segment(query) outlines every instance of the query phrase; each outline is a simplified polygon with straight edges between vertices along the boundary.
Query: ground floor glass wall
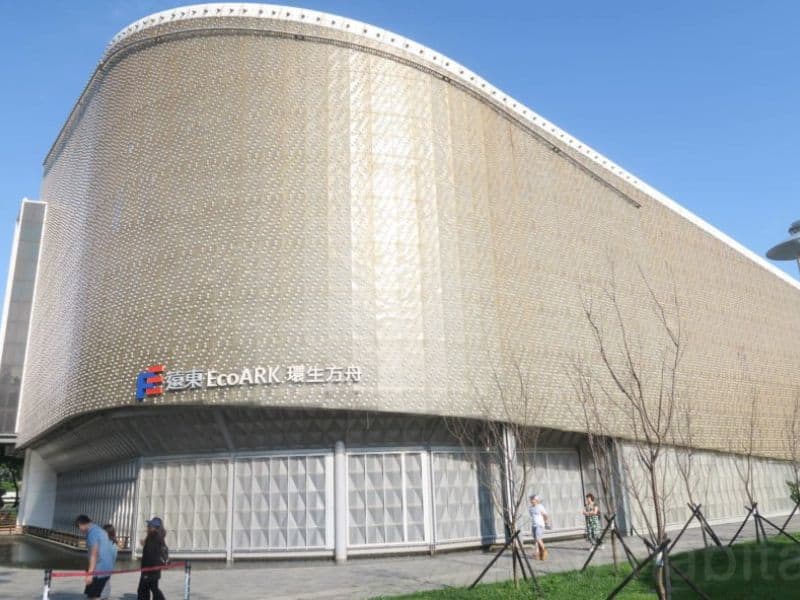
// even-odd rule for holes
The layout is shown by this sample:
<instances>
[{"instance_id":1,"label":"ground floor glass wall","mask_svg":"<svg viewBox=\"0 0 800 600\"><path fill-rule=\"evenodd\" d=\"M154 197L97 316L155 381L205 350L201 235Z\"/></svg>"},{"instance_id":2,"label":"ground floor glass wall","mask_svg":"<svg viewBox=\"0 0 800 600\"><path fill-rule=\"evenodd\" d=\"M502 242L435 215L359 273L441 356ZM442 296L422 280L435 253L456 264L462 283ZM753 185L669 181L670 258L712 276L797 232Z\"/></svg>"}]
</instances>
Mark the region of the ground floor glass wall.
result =
<instances>
[{"instance_id":1,"label":"ground floor glass wall","mask_svg":"<svg viewBox=\"0 0 800 600\"><path fill-rule=\"evenodd\" d=\"M498 481L497 473L489 473L483 452L443 447L348 448L343 455L334 453L334 448L144 459L58 474L54 528L70 532L75 515L85 512L98 522L113 522L122 536L140 539L146 520L157 515L165 520L170 548L175 555L239 556L332 555L336 539L336 460L342 466L345 527L343 533L348 551L366 553L382 550L487 544L504 538L500 507L492 500L501 496L488 490L488 482ZM555 526L550 534L581 534L583 529L582 503L585 492L596 492L590 457L574 447L538 449L524 492L540 494ZM735 521L744 515L747 496L736 470L744 458L698 451L694 454L695 500L703 504L709 520ZM753 470L752 489L763 515L788 513L792 508L785 482L791 476L787 464L756 459ZM670 525L679 528L689 515L676 454L669 453L667 483L672 487L667 508ZM643 483L631 446L617 444L621 463L633 466L621 469L627 484ZM631 513L630 524L639 529L643 522L629 496L623 508ZM529 536L528 512L523 510L523 536Z\"/></svg>"},{"instance_id":2,"label":"ground floor glass wall","mask_svg":"<svg viewBox=\"0 0 800 600\"><path fill-rule=\"evenodd\" d=\"M163 516L176 554L231 554L237 556L307 552L330 554L334 544L334 454L328 450L319 452L253 454L213 458L179 458L142 461L138 479L138 530L153 516ZM346 456L347 544L353 551L398 547L422 547L495 542L503 536L501 512L494 504L475 454L454 449L425 449L349 450ZM552 494L551 510L557 516L565 505L570 518L556 520L558 532L575 527L573 506L580 502L580 472L566 473L569 469L580 469L577 450L543 450L538 454L539 493Z\"/></svg>"}]
</instances>

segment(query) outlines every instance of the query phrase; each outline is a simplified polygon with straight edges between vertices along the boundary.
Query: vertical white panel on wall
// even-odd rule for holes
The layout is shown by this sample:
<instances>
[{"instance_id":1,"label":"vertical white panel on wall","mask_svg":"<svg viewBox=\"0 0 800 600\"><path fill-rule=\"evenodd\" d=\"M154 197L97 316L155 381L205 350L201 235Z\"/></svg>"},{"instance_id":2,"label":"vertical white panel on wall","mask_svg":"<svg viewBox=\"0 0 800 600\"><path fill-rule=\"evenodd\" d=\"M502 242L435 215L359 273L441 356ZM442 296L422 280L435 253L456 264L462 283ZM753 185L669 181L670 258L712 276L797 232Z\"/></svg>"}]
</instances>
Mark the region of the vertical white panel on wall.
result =
<instances>
[{"instance_id":1,"label":"vertical white panel on wall","mask_svg":"<svg viewBox=\"0 0 800 600\"><path fill-rule=\"evenodd\" d=\"M405 508L406 542L422 542L428 540L426 524L426 503L425 498L427 494L426 478L424 477L423 456L428 456L419 453L405 454Z\"/></svg>"},{"instance_id":2,"label":"vertical white panel on wall","mask_svg":"<svg viewBox=\"0 0 800 600\"><path fill-rule=\"evenodd\" d=\"M327 549L333 543L332 526L332 455L304 454L295 456L278 456L237 458L234 491L235 502L232 525L234 553Z\"/></svg>"},{"instance_id":3,"label":"vertical white panel on wall","mask_svg":"<svg viewBox=\"0 0 800 600\"><path fill-rule=\"evenodd\" d=\"M482 536L481 526L482 516L477 468L472 459L463 452L455 451L436 452L432 453L433 473L434 506L436 513L436 541L441 542L479 540Z\"/></svg>"},{"instance_id":4,"label":"vertical white panel on wall","mask_svg":"<svg viewBox=\"0 0 800 600\"><path fill-rule=\"evenodd\" d=\"M379 546L423 543L427 540L425 526L426 518L425 509L428 492L423 480L422 453L418 451L376 451L348 454L348 537L350 546Z\"/></svg>"},{"instance_id":5,"label":"vertical white panel on wall","mask_svg":"<svg viewBox=\"0 0 800 600\"><path fill-rule=\"evenodd\" d=\"M227 543L228 477L229 464L226 459L190 459L165 462L145 462L141 468L139 496L139 523L143 524L155 515L162 518L168 533L167 542L173 552L225 552Z\"/></svg>"},{"instance_id":6,"label":"vertical white panel on wall","mask_svg":"<svg viewBox=\"0 0 800 600\"><path fill-rule=\"evenodd\" d=\"M228 463L227 492L227 509L225 521L226 531L226 558L229 562L233 557L233 514L236 500L235 491L235 476L236 464L234 460L230 459Z\"/></svg>"},{"instance_id":7,"label":"vertical white panel on wall","mask_svg":"<svg viewBox=\"0 0 800 600\"><path fill-rule=\"evenodd\" d=\"M210 537L210 548L216 550L227 550L228 523L228 507L229 503L228 488L228 472L230 468L229 460L221 460L212 462L211 469L211 481L209 498L210 508L209 521Z\"/></svg>"},{"instance_id":8,"label":"vertical white panel on wall","mask_svg":"<svg viewBox=\"0 0 800 600\"><path fill-rule=\"evenodd\" d=\"M304 547L323 548L327 546L328 500L328 480L332 479L326 458L322 456L305 456L307 476L307 483L304 500L307 507L308 515L304 540Z\"/></svg>"},{"instance_id":9,"label":"vertical white panel on wall","mask_svg":"<svg viewBox=\"0 0 800 600\"><path fill-rule=\"evenodd\" d=\"M553 521L554 531L578 529L584 526L583 518L580 512L583 504L583 490L578 452L572 449L552 450L539 450L533 462L534 467L530 475L530 490L540 495Z\"/></svg>"},{"instance_id":10,"label":"vertical white panel on wall","mask_svg":"<svg viewBox=\"0 0 800 600\"><path fill-rule=\"evenodd\" d=\"M347 460L348 496L348 545L362 545L367 543L366 528L366 508L365 455L350 455Z\"/></svg>"}]
</instances>

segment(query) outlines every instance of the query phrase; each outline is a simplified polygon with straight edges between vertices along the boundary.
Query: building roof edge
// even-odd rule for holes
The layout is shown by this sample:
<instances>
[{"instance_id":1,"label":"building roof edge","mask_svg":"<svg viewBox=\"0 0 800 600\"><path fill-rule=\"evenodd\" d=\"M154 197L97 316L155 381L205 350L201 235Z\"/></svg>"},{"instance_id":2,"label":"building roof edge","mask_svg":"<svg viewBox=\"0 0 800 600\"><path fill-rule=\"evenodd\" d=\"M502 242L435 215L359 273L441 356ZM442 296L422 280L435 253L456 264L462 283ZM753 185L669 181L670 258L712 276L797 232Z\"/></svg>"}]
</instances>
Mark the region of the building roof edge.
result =
<instances>
[{"instance_id":1,"label":"building roof edge","mask_svg":"<svg viewBox=\"0 0 800 600\"><path fill-rule=\"evenodd\" d=\"M663 205L798 290L800 290L800 282L770 262L655 188L646 183L599 152L579 140L462 65L434 50L398 34L355 20L323 12L279 5L247 3L207 3L179 7L162 11L143 17L119 31L108 44L103 56L103 62L130 36L141 31L167 23L198 18L261 18L267 20L292 22L331 29L368 39L372 42L386 45L427 67L432 64L460 83L476 91L530 125L550 136Z\"/></svg>"}]
</instances>

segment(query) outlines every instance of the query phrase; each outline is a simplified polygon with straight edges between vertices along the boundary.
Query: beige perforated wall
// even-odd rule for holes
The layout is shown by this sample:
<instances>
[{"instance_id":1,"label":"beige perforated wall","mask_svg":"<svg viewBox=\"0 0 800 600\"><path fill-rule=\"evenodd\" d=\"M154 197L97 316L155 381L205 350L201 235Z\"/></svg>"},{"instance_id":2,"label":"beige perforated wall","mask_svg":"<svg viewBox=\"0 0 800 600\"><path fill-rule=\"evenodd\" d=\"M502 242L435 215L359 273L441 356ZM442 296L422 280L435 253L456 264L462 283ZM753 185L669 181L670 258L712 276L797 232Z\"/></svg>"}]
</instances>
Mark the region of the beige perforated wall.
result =
<instances>
[{"instance_id":1,"label":"beige perforated wall","mask_svg":"<svg viewBox=\"0 0 800 600\"><path fill-rule=\"evenodd\" d=\"M581 312L581 297L595 297L614 264L622 301L649 340L653 323L637 279L640 265L660 293L677 289L687 338L684 376L699 412L697 444L727 450L731 424L744 413L744 392L754 387L760 392L764 423L763 452L778 454L785 403L800 380L795 360L800 351L800 295L799 290L642 190L555 134L526 122L497 96L451 74L441 63L367 34L320 22L216 14L145 24L110 47L48 157L41 196L48 208L21 409L20 440L23 446L64 420L103 409L135 404L135 374L151 364L225 371L260 365L360 365L362 383L254 386L169 393L148 402L298 406L452 415L482 415L484 403L476 398L508 356L525 353L538 398L550 404L540 423L557 429L580 430L567 373L571 359L591 346ZM613 434L631 435L622 419ZM493 416L507 416L495 405Z\"/></svg>"}]
</instances>

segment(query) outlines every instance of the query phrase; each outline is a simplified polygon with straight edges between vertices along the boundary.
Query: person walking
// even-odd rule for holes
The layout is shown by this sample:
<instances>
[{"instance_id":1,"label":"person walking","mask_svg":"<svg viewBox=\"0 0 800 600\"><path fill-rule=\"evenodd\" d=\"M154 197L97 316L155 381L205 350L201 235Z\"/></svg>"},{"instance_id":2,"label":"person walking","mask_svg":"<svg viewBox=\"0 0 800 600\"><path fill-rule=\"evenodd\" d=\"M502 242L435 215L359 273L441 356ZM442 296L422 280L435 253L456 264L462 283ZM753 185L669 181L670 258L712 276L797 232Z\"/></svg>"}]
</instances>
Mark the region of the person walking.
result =
<instances>
[{"instance_id":1,"label":"person walking","mask_svg":"<svg viewBox=\"0 0 800 600\"><path fill-rule=\"evenodd\" d=\"M544 530L550 518L538 495L532 494L529 498L530 502L529 513L531 520L534 549L533 558L537 560L546 560L548 553L543 541Z\"/></svg>"},{"instance_id":2,"label":"person walking","mask_svg":"<svg viewBox=\"0 0 800 600\"><path fill-rule=\"evenodd\" d=\"M115 527L111 523L103 525L103 530L105 530L112 544L112 563L115 567L118 552L119 544L116 534ZM100 597L103 600L108 600L111 596L111 579L109 578L105 584Z\"/></svg>"},{"instance_id":3,"label":"person walking","mask_svg":"<svg viewBox=\"0 0 800 600\"><path fill-rule=\"evenodd\" d=\"M592 493L587 493L583 514L585 518L586 526L586 535L590 545L588 550L592 550L599 543L600 521L600 509L596 502L595 497Z\"/></svg>"},{"instance_id":4,"label":"person walking","mask_svg":"<svg viewBox=\"0 0 800 600\"><path fill-rule=\"evenodd\" d=\"M157 516L147 522L147 535L141 542L143 546L141 562L141 568L164 566L168 561L168 550L165 540L166 534L162 520ZM165 600L165 597L159 588L161 570L154 570L141 573L137 594L137 600L158 600Z\"/></svg>"},{"instance_id":5,"label":"person walking","mask_svg":"<svg viewBox=\"0 0 800 600\"><path fill-rule=\"evenodd\" d=\"M110 579L111 571L113 570L115 554L113 550L111 541L106 531L97 525L86 515L82 514L75 519L75 525L86 537L86 544L89 560L85 582L84 594L91 600L99 600L106 584Z\"/></svg>"}]
</instances>

